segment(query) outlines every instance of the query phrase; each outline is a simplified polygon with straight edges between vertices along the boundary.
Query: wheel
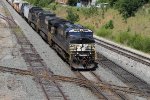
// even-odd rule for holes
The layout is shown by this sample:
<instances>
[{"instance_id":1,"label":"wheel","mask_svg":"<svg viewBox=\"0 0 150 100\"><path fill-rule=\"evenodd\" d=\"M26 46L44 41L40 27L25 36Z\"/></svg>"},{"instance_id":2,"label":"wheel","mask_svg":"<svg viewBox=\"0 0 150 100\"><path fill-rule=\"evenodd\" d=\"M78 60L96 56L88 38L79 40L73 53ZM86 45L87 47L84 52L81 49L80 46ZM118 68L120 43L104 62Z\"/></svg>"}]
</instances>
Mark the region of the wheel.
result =
<instances>
[{"instance_id":1,"label":"wheel","mask_svg":"<svg viewBox=\"0 0 150 100\"><path fill-rule=\"evenodd\" d=\"M54 43L53 44L52 37L52 36L50 32L49 32L47 37L48 43L50 46L51 47L52 47Z\"/></svg>"},{"instance_id":2,"label":"wheel","mask_svg":"<svg viewBox=\"0 0 150 100\"><path fill-rule=\"evenodd\" d=\"M49 43L50 47L53 47L53 41L52 40L48 40L48 45Z\"/></svg>"},{"instance_id":3,"label":"wheel","mask_svg":"<svg viewBox=\"0 0 150 100\"><path fill-rule=\"evenodd\" d=\"M29 25L31 25L31 22L28 20Z\"/></svg>"}]
</instances>

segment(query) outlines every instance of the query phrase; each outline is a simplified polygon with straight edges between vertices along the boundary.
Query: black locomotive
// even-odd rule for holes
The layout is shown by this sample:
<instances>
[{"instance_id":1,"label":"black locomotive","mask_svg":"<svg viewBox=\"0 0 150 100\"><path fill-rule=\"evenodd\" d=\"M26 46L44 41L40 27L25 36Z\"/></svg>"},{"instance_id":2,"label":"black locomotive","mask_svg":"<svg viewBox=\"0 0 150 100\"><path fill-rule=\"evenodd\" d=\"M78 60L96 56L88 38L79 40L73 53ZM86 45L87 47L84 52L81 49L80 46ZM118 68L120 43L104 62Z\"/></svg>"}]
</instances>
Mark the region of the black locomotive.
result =
<instances>
[{"instance_id":1,"label":"black locomotive","mask_svg":"<svg viewBox=\"0 0 150 100\"><path fill-rule=\"evenodd\" d=\"M86 28L78 24L75 24L69 21L56 16L56 15L49 11L46 11L39 7L31 6L28 4L22 4L23 7L20 7L20 10L15 10L20 12L21 12L21 15L23 15L31 26L38 32L45 41L61 55L69 64L73 70L95 70L97 67L96 58L95 41L93 37L93 32L89 29Z\"/></svg>"}]
</instances>

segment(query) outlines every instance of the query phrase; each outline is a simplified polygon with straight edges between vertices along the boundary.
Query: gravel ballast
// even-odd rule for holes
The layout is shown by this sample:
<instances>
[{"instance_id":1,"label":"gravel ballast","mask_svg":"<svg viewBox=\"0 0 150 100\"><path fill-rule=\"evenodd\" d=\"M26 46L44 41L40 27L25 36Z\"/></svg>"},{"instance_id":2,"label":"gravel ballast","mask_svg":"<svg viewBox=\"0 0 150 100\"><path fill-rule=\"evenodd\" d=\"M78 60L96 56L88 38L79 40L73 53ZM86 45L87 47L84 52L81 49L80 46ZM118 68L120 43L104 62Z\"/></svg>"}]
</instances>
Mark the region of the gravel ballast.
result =
<instances>
[{"instance_id":1,"label":"gravel ballast","mask_svg":"<svg viewBox=\"0 0 150 100\"><path fill-rule=\"evenodd\" d=\"M109 70L104 68L99 65L97 70L95 71L96 75L98 75L103 82L107 84L116 85L114 86L128 87L128 86L119 79ZM147 98L138 96L138 94L133 94L131 95L130 93L126 92L127 93L123 92L122 93L130 100L147 100Z\"/></svg>"},{"instance_id":2,"label":"gravel ballast","mask_svg":"<svg viewBox=\"0 0 150 100\"><path fill-rule=\"evenodd\" d=\"M132 73L136 76L143 80L149 84L150 84L150 73L149 69L150 71L150 66L147 66L143 64L133 60L117 53L113 52L112 51L98 45L95 46L98 48L96 48L99 53L100 53L109 59L117 64L124 69L130 72L131 73Z\"/></svg>"}]
</instances>

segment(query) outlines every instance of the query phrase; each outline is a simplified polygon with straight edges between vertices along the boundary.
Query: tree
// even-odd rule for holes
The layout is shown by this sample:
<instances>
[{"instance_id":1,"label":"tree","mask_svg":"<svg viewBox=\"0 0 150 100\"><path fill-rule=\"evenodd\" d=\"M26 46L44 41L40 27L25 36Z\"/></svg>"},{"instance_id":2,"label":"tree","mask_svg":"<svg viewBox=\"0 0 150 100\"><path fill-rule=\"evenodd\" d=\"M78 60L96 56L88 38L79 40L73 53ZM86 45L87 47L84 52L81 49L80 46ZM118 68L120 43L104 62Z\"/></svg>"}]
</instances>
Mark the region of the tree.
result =
<instances>
[{"instance_id":1,"label":"tree","mask_svg":"<svg viewBox=\"0 0 150 100\"><path fill-rule=\"evenodd\" d=\"M112 8L118 0L109 0L109 3Z\"/></svg>"},{"instance_id":2,"label":"tree","mask_svg":"<svg viewBox=\"0 0 150 100\"><path fill-rule=\"evenodd\" d=\"M74 23L75 22L79 21L79 15L75 13L74 14L72 9L68 9L67 12L68 13L67 18L68 20Z\"/></svg>"},{"instance_id":3,"label":"tree","mask_svg":"<svg viewBox=\"0 0 150 100\"><path fill-rule=\"evenodd\" d=\"M127 19L127 18L135 15L135 13L138 9L140 7L144 4L148 2L148 0L119 0L115 3L117 4L115 5L118 10L120 13L121 15L122 13L123 18Z\"/></svg>"},{"instance_id":4,"label":"tree","mask_svg":"<svg viewBox=\"0 0 150 100\"><path fill-rule=\"evenodd\" d=\"M71 6L76 6L78 0L68 0L67 4Z\"/></svg>"}]
</instances>

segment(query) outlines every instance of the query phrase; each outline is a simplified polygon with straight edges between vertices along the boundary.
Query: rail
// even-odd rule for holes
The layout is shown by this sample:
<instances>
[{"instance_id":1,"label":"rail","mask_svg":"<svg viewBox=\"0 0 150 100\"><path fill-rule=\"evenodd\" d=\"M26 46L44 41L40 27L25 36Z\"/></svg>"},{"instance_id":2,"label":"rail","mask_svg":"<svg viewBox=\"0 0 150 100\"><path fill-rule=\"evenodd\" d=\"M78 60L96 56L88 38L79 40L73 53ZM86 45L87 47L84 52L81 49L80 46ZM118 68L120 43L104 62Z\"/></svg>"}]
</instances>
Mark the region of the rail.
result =
<instances>
[{"instance_id":1,"label":"rail","mask_svg":"<svg viewBox=\"0 0 150 100\"><path fill-rule=\"evenodd\" d=\"M150 66L150 58L148 57L146 57L144 56L131 51L120 47L116 45L112 44L102 40L95 38L96 42L96 44L97 44L112 51L127 57L135 61L139 62L148 66Z\"/></svg>"}]
</instances>

